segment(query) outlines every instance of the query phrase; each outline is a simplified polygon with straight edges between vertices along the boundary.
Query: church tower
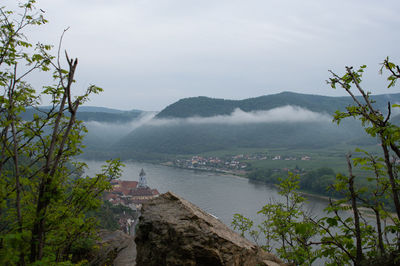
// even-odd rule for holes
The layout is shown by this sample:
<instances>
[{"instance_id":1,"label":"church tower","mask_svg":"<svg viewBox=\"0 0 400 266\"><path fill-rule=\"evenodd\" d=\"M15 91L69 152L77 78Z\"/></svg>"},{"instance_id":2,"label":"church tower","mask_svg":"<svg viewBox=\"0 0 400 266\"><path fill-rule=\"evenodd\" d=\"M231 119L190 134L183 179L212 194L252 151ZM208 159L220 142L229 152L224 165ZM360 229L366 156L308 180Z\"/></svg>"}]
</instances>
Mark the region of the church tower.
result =
<instances>
[{"instance_id":1,"label":"church tower","mask_svg":"<svg viewBox=\"0 0 400 266\"><path fill-rule=\"evenodd\" d=\"M142 167L140 174L139 175L140 179L139 177L139 182L138 187L141 188L145 188L149 187L147 185L146 175Z\"/></svg>"}]
</instances>

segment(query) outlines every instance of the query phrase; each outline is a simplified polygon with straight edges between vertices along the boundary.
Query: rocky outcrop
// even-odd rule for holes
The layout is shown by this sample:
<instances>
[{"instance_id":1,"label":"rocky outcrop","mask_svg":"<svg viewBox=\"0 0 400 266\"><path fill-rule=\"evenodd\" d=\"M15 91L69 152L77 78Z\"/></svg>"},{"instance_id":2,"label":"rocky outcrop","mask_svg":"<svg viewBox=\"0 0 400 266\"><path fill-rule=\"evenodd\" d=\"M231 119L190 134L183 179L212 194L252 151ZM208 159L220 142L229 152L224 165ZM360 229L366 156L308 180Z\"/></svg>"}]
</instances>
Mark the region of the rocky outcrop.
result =
<instances>
[{"instance_id":1,"label":"rocky outcrop","mask_svg":"<svg viewBox=\"0 0 400 266\"><path fill-rule=\"evenodd\" d=\"M93 254L92 258L89 263L89 265L96 266L108 265L121 266L131 266L135 265L136 253L136 248L133 236L128 235L123 232L118 230L113 232L106 230L100 230L98 234L100 239L97 244L99 248L95 254Z\"/></svg>"},{"instance_id":2,"label":"rocky outcrop","mask_svg":"<svg viewBox=\"0 0 400 266\"><path fill-rule=\"evenodd\" d=\"M144 204L139 222L137 234L135 240L137 248L137 257L136 261L137 265L239 265L244 265L248 266L257 265L284 265L281 261L273 255L265 252L255 245L230 229L220 221L184 199L170 192L168 192Z\"/></svg>"}]
</instances>

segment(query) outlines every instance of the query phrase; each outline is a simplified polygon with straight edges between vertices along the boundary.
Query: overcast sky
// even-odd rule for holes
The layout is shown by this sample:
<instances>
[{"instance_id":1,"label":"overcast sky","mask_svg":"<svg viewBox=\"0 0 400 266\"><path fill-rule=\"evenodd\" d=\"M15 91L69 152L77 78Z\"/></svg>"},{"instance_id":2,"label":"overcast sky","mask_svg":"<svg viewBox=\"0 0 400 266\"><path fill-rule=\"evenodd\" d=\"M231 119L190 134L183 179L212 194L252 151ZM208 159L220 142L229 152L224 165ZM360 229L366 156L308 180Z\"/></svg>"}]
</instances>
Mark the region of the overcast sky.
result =
<instances>
[{"instance_id":1,"label":"overcast sky","mask_svg":"<svg viewBox=\"0 0 400 266\"><path fill-rule=\"evenodd\" d=\"M390 90L386 89L384 77L378 75L379 65L387 55L399 64L400 24L400 1L396 0L302 0L245 0L49 0L38 0L37 6L45 11L49 24L30 31L31 38L47 43L57 44L63 29L70 27L64 38L63 46L71 56L79 58L76 92L93 83L105 89L101 95L93 97L88 105L102 106L123 109L160 110L183 97L204 96L229 99L242 99L287 91L325 95L344 95L343 91L330 89L325 81L329 76L328 69L342 74L346 65L358 66L366 63L368 68L365 86L374 93L398 92L398 86ZM16 1L5 0L6 5Z\"/></svg>"}]
</instances>

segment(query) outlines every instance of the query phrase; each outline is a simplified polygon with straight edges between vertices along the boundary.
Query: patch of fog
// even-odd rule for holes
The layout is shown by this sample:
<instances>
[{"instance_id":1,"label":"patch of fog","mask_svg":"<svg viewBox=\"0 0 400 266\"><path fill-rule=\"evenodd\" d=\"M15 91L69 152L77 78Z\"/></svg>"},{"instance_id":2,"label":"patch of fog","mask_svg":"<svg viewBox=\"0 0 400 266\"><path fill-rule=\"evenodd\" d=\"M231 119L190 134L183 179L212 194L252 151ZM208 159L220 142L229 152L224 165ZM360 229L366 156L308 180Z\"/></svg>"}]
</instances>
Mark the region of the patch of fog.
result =
<instances>
[{"instance_id":1,"label":"patch of fog","mask_svg":"<svg viewBox=\"0 0 400 266\"><path fill-rule=\"evenodd\" d=\"M154 118L157 113L155 112L146 112L138 118L127 123L114 123L93 121L85 122L85 124L89 131L89 134L100 135L110 137L120 137L128 134L132 131L144 125L155 126L165 126L189 124L221 124L234 125L249 124L272 123L280 122L284 123L305 122L326 122L331 123L332 117L326 114L311 111L307 109L296 106L287 105L269 110L246 112L238 108L233 111L230 115L219 115L211 117L194 117L184 118L162 119Z\"/></svg>"},{"instance_id":2,"label":"patch of fog","mask_svg":"<svg viewBox=\"0 0 400 266\"><path fill-rule=\"evenodd\" d=\"M133 130L139 127L148 123L152 120L157 113L155 112L145 112L136 119L126 123L112 123L108 122L90 121L84 123L88 130L90 134L100 135L112 137L119 136L123 136L127 134Z\"/></svg>"},{"instance_id":3,"label":"patch of fog","mask_svg":"<svg viewBox=\"0 0 400 266\"><path fill-rule=\"evenodd\" d=\"M271 123L280 122L284 123L305 122L332 122L332 117L326 114L311 111L307 109L296 106L288 105L264 111L259 111L245 112L238 108L233 111L230 115L219 115L211 117L194 117L170 119L154 119L148 120L147 125L160 126L186 123L193 124L222 124L237 125L244 124L267 123Z\"/></svg>"}]
</instances>

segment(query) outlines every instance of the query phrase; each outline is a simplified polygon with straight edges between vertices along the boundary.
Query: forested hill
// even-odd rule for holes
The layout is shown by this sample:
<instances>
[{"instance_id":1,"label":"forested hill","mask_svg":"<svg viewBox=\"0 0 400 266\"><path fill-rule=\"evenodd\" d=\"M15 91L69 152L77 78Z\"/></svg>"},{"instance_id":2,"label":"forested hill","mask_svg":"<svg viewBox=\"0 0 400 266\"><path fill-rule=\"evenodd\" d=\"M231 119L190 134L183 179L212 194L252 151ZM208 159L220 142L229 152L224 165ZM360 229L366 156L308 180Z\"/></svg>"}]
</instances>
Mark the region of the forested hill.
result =
<instances>
[{"instance_id":1,"label":"forested hill","mask_svg":"<svg viewBox=\"0 0 400 266\"><path fill-rule=\"evenodd\" d=\"M237 108L247 112L261 110L267 110L287 105L293 105L305 108L311 111L332 114L339 109L343 110L347 106L353 104L351 97L334 97L314 95L302 94L290 92L282 92L282 93L241 100L230 100L209 98L202 96L182 99L168 106L155 117L160 118L184 118L196 116L207 117L218 115L226 115L230 114ZM386 110L387 106L387 100L393 103L400 102L400 93L394 94L377 95L372 97L376 102L377 107L381 110Z\"/></svg>"},{"instance_id":2,"label":"forested hill","mask_svg":"<svg viewBox=\"0 0 400 266\"><path fill-rule=\"evenodd\" d=\"M103 122L112 123L124 123L129 122L139 117L144 111L134 109L129 111L125 111L121 110L102 107L87 106L83 106L78 109L77 118L78 119L86 122L91 121ZM44 113L40 111L44 111L49 110L50 107L44 106L39 108L39 110L31 108L27 108L21 117L26 120L31 120L34 114L41 116Z\"/></svg>"},{"instance_id":3,"label":"forested hill","mask_svg":"<svg viewBox=\"0 0 400 266\"><path fill-rule=\"evenodd\" d=\"M121 111L120 113L102 112L92 112L84 111L78 112L77 117L79 120L88 121L108 122L109 123L124 123L129 122L139 117L142 113L142 111L134 110L130 111Z\"/></svg>"}]
</instances>

